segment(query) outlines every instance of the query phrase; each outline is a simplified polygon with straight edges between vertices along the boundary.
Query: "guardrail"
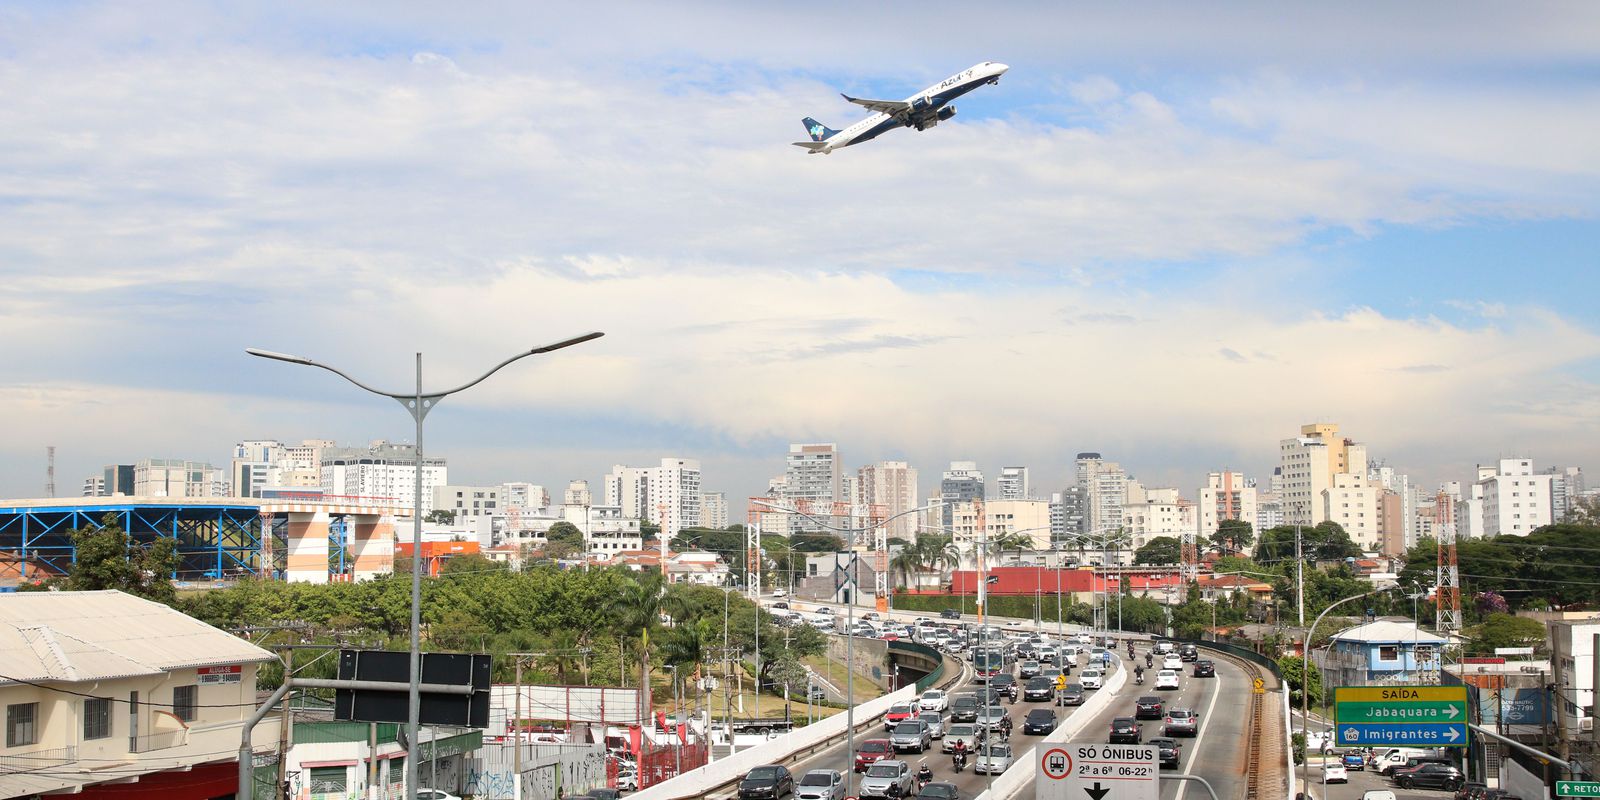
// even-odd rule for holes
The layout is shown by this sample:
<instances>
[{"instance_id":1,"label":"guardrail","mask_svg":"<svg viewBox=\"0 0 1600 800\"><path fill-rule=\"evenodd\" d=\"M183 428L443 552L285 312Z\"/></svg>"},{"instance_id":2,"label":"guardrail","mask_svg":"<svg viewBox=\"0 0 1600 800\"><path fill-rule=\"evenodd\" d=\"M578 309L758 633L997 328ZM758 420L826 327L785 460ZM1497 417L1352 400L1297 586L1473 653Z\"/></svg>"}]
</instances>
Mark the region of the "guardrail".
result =
<instances>
[{"instance_id":1,"label":"guardrail","mask_svg":"<svg viewBox=\"0 0 1600 800\"><path fill-rule=\"evenodd\" d=\"M1261 666L1276 678L1282 690L1280 703L1283 717L1284 765L1285 782L1284 791L1285 800L1290 800L1296 796L1295 786L1298 774L1295 768L1288 684L1281 670L1275 661L1252 650L1234 645L1204 639L1196 640L1183 639L1179 641L1190 641L1201 647L1224 653Z\"/></svg>"},{"instance_id":2,"label":"guardrail","mask_svg":"<svg viewBox=\"0 0 1600 800\"><path fill-rule=\"evenodd\" d=\"M989 790L979 794L975 800L1008 800L1018 795L1025 787L1032 786L1039 771L1038 750L1040 746L1065 742L1087 725L1091 718L1113 702L1117 693L1125 686L1129 670L1119 664L1119 668L1112 671L1106 679L1102 688L1074 711L1062 724L1032 747L1015 758L1011 767L995 780ZM1124 660L1118 655L1118 662Z\"/></svg>"}]
</instances>

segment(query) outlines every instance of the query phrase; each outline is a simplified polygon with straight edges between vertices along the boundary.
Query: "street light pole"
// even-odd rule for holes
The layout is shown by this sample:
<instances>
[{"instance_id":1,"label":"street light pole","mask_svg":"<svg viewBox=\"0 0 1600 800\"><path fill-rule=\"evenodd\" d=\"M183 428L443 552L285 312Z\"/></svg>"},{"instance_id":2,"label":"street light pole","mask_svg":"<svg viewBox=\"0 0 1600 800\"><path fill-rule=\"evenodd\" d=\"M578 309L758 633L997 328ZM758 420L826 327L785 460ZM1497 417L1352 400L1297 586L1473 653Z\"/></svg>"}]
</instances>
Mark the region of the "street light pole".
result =
<instances>
[{"instance_id":1,"label":"street light pole","mask_svg":"<svg viewBox=\"0 0 1600 800\"><path fill-rule=\"evenodd\" d=\"M471 388L513 362L529 356L547 353L600 338L604 332L591 332L519 353L501 362L475 379L456 387L439 392L425 393L422 384L422 353L416 353L416 383L414 392L388 392L369 386L337 368L308 358L249 348L245 352L253 356L323 369L332 372L364 391L397 400L413 418L415 423L415 440L412 573L409 643L409 678L407 732L406 793L407 800L415 800L417 793L419 743L421 654L420 649L420 612L422 545L422 513L421 492L423 469L423 422L428 412L444 397Z\"/></svg>"},{"instance_id":2,"label":"street light pole","mask_svg":"<svg viewBox=\"0 0 1600 800\"><path fill-rule=\"evenodd\" d=\"M1394 587L1377 589L1333 602L1314 621L1307 633L1302 651L1302 716L1301 731L1302 741L1306 742L1306 732L1309 719L1309 672L1311 664L1312 634L1315 628L1330 611L1341 605L1385 592ZM1301 779L1302 789L1306 785L1309 756L1308 751L1302 761ZM1319 695L1321 688L1321 674L1319 669Z\"/></svg>"}]
</instances>

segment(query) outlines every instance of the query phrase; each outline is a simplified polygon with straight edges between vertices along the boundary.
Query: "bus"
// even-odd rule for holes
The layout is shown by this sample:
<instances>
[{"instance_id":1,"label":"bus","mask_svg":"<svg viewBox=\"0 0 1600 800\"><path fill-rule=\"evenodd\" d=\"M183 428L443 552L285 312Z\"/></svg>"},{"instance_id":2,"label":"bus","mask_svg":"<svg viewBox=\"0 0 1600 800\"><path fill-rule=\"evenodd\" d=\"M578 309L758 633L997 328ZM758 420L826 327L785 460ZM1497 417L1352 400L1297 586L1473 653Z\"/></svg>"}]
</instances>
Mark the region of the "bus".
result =
<instances>
[{"instance_id":1,"label":"bus","mask_svg":"<svg viewBox=\"0 0 1600 800\"><path fill-rule=\"evenodd\" d=\"M985 681L1005 670L1005 664L1004 651L1000 648L994 647L986 647L975 652L973 656L973 665L979 679Z\"/></svg>"}]
</instances>

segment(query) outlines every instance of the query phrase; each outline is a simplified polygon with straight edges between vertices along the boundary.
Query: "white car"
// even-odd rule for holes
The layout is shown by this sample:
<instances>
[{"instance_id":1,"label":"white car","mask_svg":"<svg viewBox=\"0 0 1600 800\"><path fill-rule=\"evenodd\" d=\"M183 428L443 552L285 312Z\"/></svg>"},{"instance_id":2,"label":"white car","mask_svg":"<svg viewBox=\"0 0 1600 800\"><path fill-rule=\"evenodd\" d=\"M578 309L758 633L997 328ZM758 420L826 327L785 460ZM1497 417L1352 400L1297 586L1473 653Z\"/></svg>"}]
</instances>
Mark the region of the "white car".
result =
<instances>
[{"instance_id":1,"label":"white car","mask_svg":"<svg viewBox=\"0 0 1600 800\"><path fill-rule=\"evenodd\" d=\"M1084 689L1098 689L1102 688L1103 682L1103 675L1102 671L1096 668L1086 668L1080 675L1078 681Z\"/></svg>"},{"instance_id":2,"label":"white car","mask_svg":"<svg viewBox=\"0 0 1600 800\"><path fill-rule=\"evenodd\" d=\"M418 788L416 793L418 800L462 800L462 798L440 790L424 788Z\"/></svg>"},{"instance_id":3,"label":"white car","mask_svg":"<svg viewBox=\"0 0 1600 800\"><path fill-rule=\"evenodd\" d=\"M1164 669L1157 673L1155 684L1155 689L1171 689L1175 690L1180 688L1180 683L1179 674L1176 670Z\"/></svg>"},{"instance_id":4,"label":"white car","mask_svg":"<svg viewBox=\"0 0 1600 800\"><path fill-rule=\"evenodd\" d=\"M1348 783L1348 778L1346 769L1342 764L1336 763L1329 763L1324 765L1323 770L1323 784L1336 783Z\"/></svg>"},{"instance_id":5,"label":"white car","mask_svg":"<svg viewBox=\"0 0 1600 800\"><path fill-rule=\"evenodd\" d=\"M1180 657L1175 654L1168 654L1164 658L1160 667L1164 670L1181 670L1183 667L1183 663Z\"/></svg>"},{"instance_id":6,"label":"white car","mask_svg":"<svg viewBox=\"0 0 1600 800\"><path fill-rule=\"evenodd\" d=\"M941 712L948 710L949 700L947 695L944 691L937 689L930 689L922 694L919 702L920 708L926 711Z\"/></svg>"}]
</instances>

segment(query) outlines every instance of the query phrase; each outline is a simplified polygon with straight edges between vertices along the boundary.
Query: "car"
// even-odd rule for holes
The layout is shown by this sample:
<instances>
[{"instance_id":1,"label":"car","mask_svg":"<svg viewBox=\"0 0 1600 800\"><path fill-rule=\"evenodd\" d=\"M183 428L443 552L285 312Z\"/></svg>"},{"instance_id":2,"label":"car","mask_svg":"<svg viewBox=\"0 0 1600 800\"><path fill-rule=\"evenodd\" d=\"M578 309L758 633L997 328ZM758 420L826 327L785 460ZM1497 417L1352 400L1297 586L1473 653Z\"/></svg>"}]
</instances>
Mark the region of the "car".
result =
<instances>
[{"instance_id":1,"label":"car","mask_svg":"<svg viewBox=\"0 0 1600 800\"><path fill-rule=\"evenodd\" d=\"M945 734L945 730L947 726L945 715L934 712L926 712L919 716L918 720L922 721L928 726L930 734L933 739L942 739Z\"/></svg>"},{"instance_id":2,"label":"car","mask_svg":"<svg viewBox=\"0 0 1600 800\"><path fill-rule=\"evenodd\" d=\"M1103 672L1097 668L1086 668L1079 676L1079 682L1084 689L1098 689L1102 688L1103 678Z\"/></svg>"},{"instance_id":3,"label":"car","mask_svg":"<svg viewBox=\"0 0 1600 800\"><path fill-rule=\"evenodd\" d=\"M1030 659L1019 662L1018 669L1019 677L1025 679L1029 679L1033 678L1039 674L1042 666L1038 660Z\"/></svg>"},{"instance_id":4,"label":"car","mask_svg":"<svg viewBox=\"0 0 1600 800\"><path fill-rule=\"evenodd\" d=\"M775 588L771 593L774 598L782 598L787 596L787 592L781 588Z\"/></svg>"},{"instance_id":5,"label":"car","mask_svg":"<svg viewBox=\"0 0 1600 800\"><path fill-rule=\"evenodd\" d=\"M1365 757L1361 752L1344 752L1341 757L1341 762L1348 770L1365 771Z\"/></svg>"},{"instance_id":6,"label":"car","mask_svg":"<svg viewBox=\"0 0 1600 800\"><path fill-rule=\"evenodd\" d=\"M1177 672L1169 669L1163 669L1157 673L1155 684L1156 690L1163 690L1167 689L1176 690L1180 688L1180 680Z\"/></svg>"},{"instance_id":7,"label":"car","mask_svg":"<svg viewBox=\"0 0 1600 800\"><path fill-rule=\"evenodd\" d=\"M940 611L940 616L945 619L961 619L961 611L954 609L944 609Z\"/></svg>"},{"instance_id":8,"label":"car","mask_svg":"<svg viewBox=\"0 0 1600 800\"><path fill-rule=\"evenodd\" d=\"M1181 735L1193 737L1197 736L1198 726L1198 714L1191 709L1181 708L1173 708L1168 711L1163 722L1163 730L1166 736L1176 736Z\"/></svg>"},{"instance_id":9,"label":"car","mask_svg":"<svg viewBox=\"0 0 1600 800\"><path fill-rule=\"evenodd\" d=\"M1070 683L1058 691L1056 704L1063 706L1073 706L1082 705L1085 701L1085 692L1083 686L1078 683Z\"/></svg>"},{"instance_id":10,"label":"car","mask_svg":"<svg viewBox=\"0 0 1600 800\"><path fill-rule=\"evenodd\" d=\"M1025 701L1037 702L1050 700L1055 691L1055 685L1053 681L1047 678L1041 676L1030 679L1023 689L1022 696Z\"/></svg>"},{"instance_id":11,"label":"car","mask_svg":"<svg viewBox=\"0 0 1600 800\"><path fill-rule=\"evenodd\" d=\"M946 782L932 782L923 787L913 800L960 800L959 788L954 784Z\"/></svg>"},{"instance_id":12,"label":"car","mask_svg":"<svg viewBox=\"0 0 1600 800\"><path fill-rule=\"evenodd\" d=\"M1348 777L1346 769L1342 764L1336 763L1326 763L1323 767L1322 779L1324 784L1339 783L1348 783Z\"/></svg>"},{"instance_id":13,"label":"car","mask_svg":"<svg viewBox=\"0 0 1600 800\"><path fill-rule=\"evenodd\" d=\"M1054 665L1042 664L1036 677L1044 677L1054 680L1064 674L1062 669Z\"/></svg>"},{"instance_id":14,"label":"car","mask_svg":"<svg viewBox=\"0 0 1600 800\"><path fill-rule=\"evenodd\" d=\"M1001 720L1007 718L1007 714L1003 707L995 705L991 705L980 711L975 722L981 730L987 730L999 727Z\"/></svg>"},{"instance_id":15,"label":"car","mask_svg":"<svg viewBox=\"0 0 1600 800\"><path fill-rule=\"evenodd\" d=\"M1185 643L1179 646L1178 654L1181 660L1186 662L1190 662L1198 660L1198 649L1195 644Z\"/></svg>"},{"instance_id":16,"label":"car","mask_svg":"<svg viewBox=\"0 0 1600 800\"><path fill-rule=\"evenodd\" d=\"M1394 781L1402 789L1419 788L1435 788L1453 792L1465 783L1462 773L1452 765L1433 762L1426 762L1404 772L1396 771Z\"/></svg>"},{"instance_id":17,"label":"car","mask_svg":"<svg viewBox=\"0 0 1600 800\"><path fill-rule=\"evenodd\" d=\"M584 800L620 800L621 795L619 789L604 787L600 787L588 790L585 794L578 796ZM420 800L423 796L423 790L419 790L418 796Z\"/></svg>"},{"instance_id":18,"label":"car","mask_svg":"<svg viewBox=\"0 0 1600 800\"><path fill-rule=\"evenodd\" d=\"M1032 708L1025 716L1021 727L1024 734L1043 735L1049 734L1058 724L1056 714L1051 708Z\"/></svg>"},{"instance_id":19,"label":"car","mask_svg":"<svg viewBox=\"0 0 1600 800\"><path fill-rule=\"evenodd\" d=\"M874 797L881 798L901 798L911 796L915 787L913 771L907 762L895 759L885 759L874 764L868 768L858 787L858 796L862 798Z\"/></svg>"},{"instance_id":20,"label":"car","mask_svg":"<svg viewBox=\"0 0 1600 800\"><path fill-rule=\"evenodd\" d=\"M989 687L999 694L1004 695L1015 701L1019 690L1016 677L1008 673L1001 673L992 677L989 682Z\"/></svg>"},{"instance_id":21,"label":"car","mask_svg":"<svg viewBox=\"0 0 1600 800\"><path fill-rule=\"evenodd\" d=\"M1174 653L1176 648L1174 643L1168 640L1161 640L1155 642L1152 648L1152 652L1158 655L1164 655L1170 653Z\"/></svg>"},{"instance_id":22,"label":"car","mask_svg":"<svg viewBox=\"0 0 1600 800\"><path fill-rule=\"evenodd\" d=\"M1468 781L1454 793L1453 800L1485 800L1490 790L1485 783L1477 781Z\"/></svg>"},{"instance_id":23,"label":"car","mask_svg":"<svg viewBox=\"0 0 1600 800\"><path fill-rule=\"evenodd\" d=\"M869 621L875 620L879 619L879 615L875 612L870 611L861 615L861 619Z\"/></svg>"},{"instance_id":24,"label":"car","mask_svg":"<svg viewBox=\"0 0 1600 800\"><path fill-rule=\"evenodd\" d=\"M1166 670L1181 671L1184 663L1180 657L1175 654L1164 655L1161 664L1161 669Z\"/></svg>"},{"instance_id":25,"label":"car","mask_svg":"<svg viewBox=\"0 0 1600 800\"><path fill-rule=\"evenodd\" d=\"M1164 703L1161 697L1151 695L1138 697L1135 704L1135 719L1161 719L1164 714Z\"/></svg>"},{"instance_id":26,"label":"car","mask_svg":"<svg viewBox=\"0 0 1600 800\"><path fill-rule=\"evenodd\" d=\"M958 742L963 743L969 752L975 749L979 735L978 727L972 723L957 723L950 725L941 743L941 751L945 753L953 752Z\"/></svg>"},{"instance_id":27,"label":"car","mask_svg":"<svg viewBox=\"0 0 1600 800\"><path fill-rule=\"evenodd\" d=\"M1368 790L1363 793L1361 800L1396 800L1396 796L1394 792L1387 790Z\"/></svg>"},{"instance_id":28,"label":"car","mask_svg":"<svg viewBox=\"0 0 1600 800\"><path fill-rule=\"evenodd\" d=\"M903 721L914 718L917 714L917 707L911 703L901 703L893 704L885 714L884 719L885 728L889 729Z\"/></svg>"},{"instance_id":29,"label":"car","mask_svg":"<svg viewBox=\"0 0 1600 800\"><path fill-rule=\"evenodd\" d=\"M1404 771L1411 770L1425 763L1451 764L1450 757L1425 753L1417 754L1413 748L1390 756L1379 771L1393 777ZM1404 757L1403 761L1396 763L1394 759Z\"/></svg>"},{"instance_id":30,"label":"car","mask_svg":"<svg viewBox=\"0 0 1600 800\"><path fill-rule=\"evenodd\" d=\"M941 689L929 689L922 694L919 703L922 710L940 712L948 710L949 704L949 696Z\"/></svg>"},{"instance_id":31,"label":"car","mask_svg":"<svg viewBox=\"0 0 1600 800\"><path fill-rule=\"evenodd\" d=\"M463 800L460 797L437 789L422 788L418 787L417 796L420 800Z\"/></svg>"},{"instance_id":32,"label":"car","mask_svg":"<svg viewBox=\"0 0 1600 800\"><path fill-rule=\"evenodd\" d=\"M845 796L846 786L843 774L835 770L827 769L814 769L807 772L795 786L795 800L842 800Z\"/></svg>"},{"instance_id":33,"label":"car","mask_svg":"<svg viewBox=\"0 0 1600 800\"><path fill-rule=\"evenodd\" d=\"M981 707L978 697L972 694L957 695L951 702L950 709L951 722L974 722Z\"/></svg>"},{"instance_id":34,"label":"car","mask_svg":"<svg viewBox=\"0 0 1600 800\"><path fill-rule=\"evenodd\" d=\"M783 797L794 793L793 778L785 766L776 764L759 766L751 769L740 782L738 786L738 797L742 800Z\"/></svg>"},{"instance_id":35,"label":"car","mask_svg":"<svg viewBox=\"0 0 1600 800\"><path fill-rule=\"evenodd\" d=\"M1194 662L1192 673L1194 677L1215 677L1215 667L1213 661L1201 659Z\"/></svg>"},{"instance_id":36,"label":"car","mask_svg":"<svg viewBox=\"0 0 1600 800\"><path fill-rule=\"evenodd\" d=\"M927 724L918 719L910 719L897 724L893 729L890 736L890 742L896 752L907 751L924 752L931 747L932 736Z\"/></svg>"},{"instance_id":37,"label":"car","mask_svg":"<svg viewBox=\"0 0 1600 800\"><path fill-rule=\"evenodd\" d=\"M890 741L886 739L869 739L861 742L856 751L854 770L858 773L865 772L871 765L890 756L893 751Z\"/></svg>"},{"instance_id":38,"label":"car","mask_svg":"<svg viewBox=\"0 0 1600 800\"><path fill-rule=\"evenodd\" d=\"M988 774L995 775L1003 773L1011 766L1013 758L1011 746L1004 742L995 742L987 745L979 749L977 756L973 763L973 770L975 774Z\"/></svg>"},{"instance_id":39,"label":"car","mask_svg":"<svg viewBox=\"0 0 1600 800\"><path fill-rule=\"evenodd\" d=\"M1141 739L1141 727L1136 719L1129 717L1118 717L1111 720L1110 727L1109 743L1116 743L1139 744Z\"/></svg>"},{"instance_id":40,"label":"car","mask_svg":"<svg viewBox=\"0 0 1600 800\"><path fill-rule=\"evenodd\" d=\"M1180 746L1175 739L1164 737L1149 739L1145 744L1157 748L1161 768L1171 767L1176 769L1179 765Z\"/></svg>"},{"instance_id":41,"label":"car","mask_svg":"<svg viewBox=\"0 0 1600 800\"><path fill-rule=\"evenodd\" d=\"M624 791L636 791L638 788L638 776L637 767L628 762L624 762L624 766L620 767L617 773L615 781L615 788Z\"/></svg>"}]
</instances>

